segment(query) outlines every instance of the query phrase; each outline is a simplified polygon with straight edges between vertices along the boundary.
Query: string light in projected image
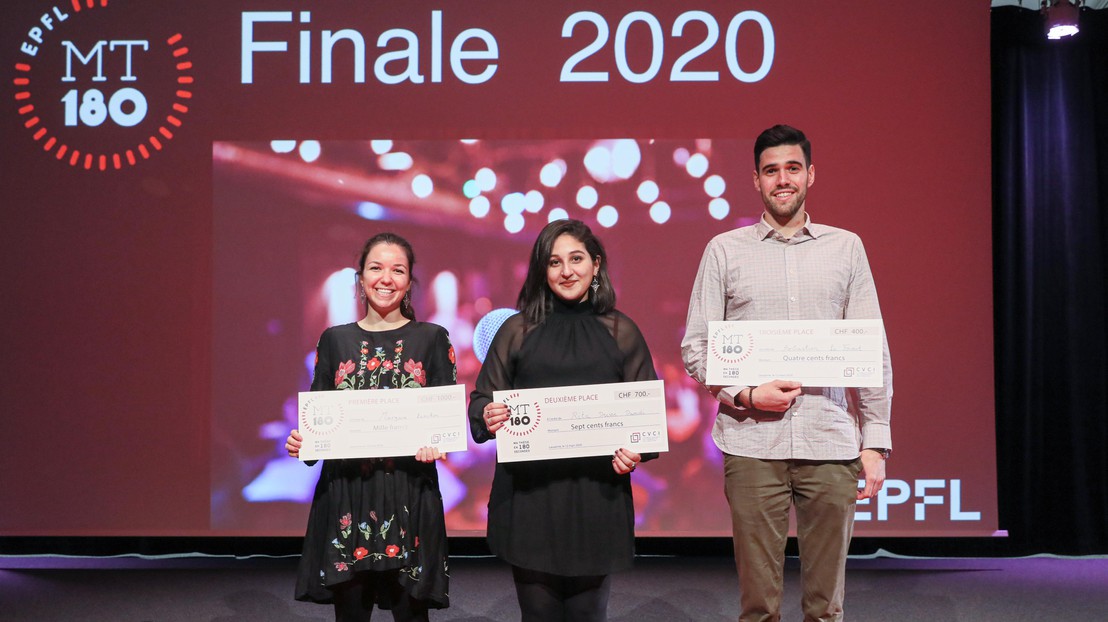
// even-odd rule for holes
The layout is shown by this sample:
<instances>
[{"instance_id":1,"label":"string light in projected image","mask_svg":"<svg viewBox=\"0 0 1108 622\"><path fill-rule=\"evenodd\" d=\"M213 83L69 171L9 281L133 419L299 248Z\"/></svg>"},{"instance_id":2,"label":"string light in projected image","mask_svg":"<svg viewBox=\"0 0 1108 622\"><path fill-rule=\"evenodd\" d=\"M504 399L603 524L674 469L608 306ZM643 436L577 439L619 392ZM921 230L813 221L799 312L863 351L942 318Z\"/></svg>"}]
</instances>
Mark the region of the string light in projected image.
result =
<instances>
[{"instance_id":1,"label":"string light in projected image","mask_svg":"<svg viewBox=\"0 0 1108 622\"><path fill-rule=\"evenodd\" d=\"M730 212L730 205L724 198L714 198L709 204L709 212L712 217L718 220L722 220L728 216Z\"/></svg>"},{"instance_id":2,"label":"string light in projected image","mask_svg":"<svg viewBox=\"0 0 1108 622\"><path fill-rule=\"evenodd\" d=\"M413 164L413 160L411 156L404 152L391 152L379 156L378 161L378 165L382 170L391 171L405 171L410 169Z\"/></svg>"},{"instance_id":3,"label":"string light in projected image","mask_svg":"<svg viewBox=\"0 0 1108 622\"><path fill-rule=\"evenodd\" d=\"M723 178L718 175L711 175L704 180L704 191L710 196L714 198L720 198L726 189L726 184Z\"/></svg>"},{"instance_id":4,"label":"string light in projected image","mask_svg":"<svg viewBox=\"0 0 1108 622\"><path fill-rule=\"evenodd\" d=\"M419 198L427 198L434 192L434 184L432 179L426 174L418 174L412 179L411 186L413 194Z\"/></svg>"},{"instance_id":5,"label":"string light in projected image","mask_svg":"<svg viewBox=\"0 0 1108 622\"><path fill-rule=\"evenodd\" d=\"M318 140L308 140L300 143L299 150L299 154L303 161L307 163L315 162L321 156L321 146Z\"/></svg>"},{"instance_id":6,"label":"string light in projected image","mask_svg":"<svg viewBox=\"0 0 1108 622\"><path fill-rule=\"evenodd\" d=\"M696 178L700 178L707 172L709 164L707 157L700 153L697 153L690 156L688 160L685 164L685 168L688 174Z\"/></svg>"},{"instance_id":7,"label":"string light in projected image","mask_svg":"<svg viewBox=\"0 0 1108 622\"><path fill-rule=\"evenodd\" d=\"M480 169L475 173L474 178L481 192L489 192L496 188L497 177L494 171L486 167Z\"/></svg>"},{"instance_id":8,"label":"string light in projected image","mask_svg":"<svg viewBox=\"0 0 1108 622\"><path fill-rule=\"evenodd\" d=\"M597 222L606 228L610 228L618 222L619 216L618 210L614 207L610 205L603 205L597 212Z\"/></svg>"},{"instance_id":9,"label":"string light in projected image","mask_svg":"<svg viewBox=\"0 0 1108 622\"><path fill-rule=\"evenodd\" d=\"M374 154L379 155L383 155L390 152L393 147L393 141L389 140L370 140L370 147Z\"/></svg>"},{"instance_id":10,"label":"string light in projected image","mask_svg":"<svg viewBox=\"0 0 1108 622\"><path fill-rule=\"evenodd\" d=\"M559 220L564 220L569 218L568 212L564 209L560 207L552 208L548 213L548 222L553 222Z\"/></svg>"},{"instance_id":11,"label":"string light in projected image","mask_svg":"<svg viewBox=\"0 0 1108 622\"><path fill-rule=\"evenodd\" d=\"M612 150L613 171L618 178L624 180L631 178L637 170L642 159L642 155L639 147L637 141L629 139L615 140Z\"/></svg>"},{"instance_id":12,"label":"string light in projected image","mask_svg":"<svg viewBox=\"0 0 1108 622\"><path fill-rule=\"evenodd\" d=\"M650 207L649 212L650 217L656 224L663 224L671 218L672 211L667 202L660 201L655 203Z\"/></svg>"},{"instance_id":13,"label":"string light in projected image","mask_svg":"<svg viewBox=\"0 0 1108 622\"><path fill-rule=\"evenodd\" d=\"M270 144L271 148L275 153L284 154L290 153L295 149L297 142L294 140L273 140Z\"/></svg>"},{"instance_id":14,"label":"string light in projected image","mask_svg":"<svg viewBox=\"0 0 1108 622\"><path fill-rule=\"evenodd\" d=\"M484 218L491 212L491 204L488 198L484 196L477 196L470 201L469 208L471 215L477 218Z\"/></svg>"},{"instance_id":15,"label":"string light in projected image","mask_svg":"<svg viewBox=\"0 0 1108 622\"><path fill-rule=\"evenodd\" d=\"M358 215L367 220L387 220L387 210L380 204L368 201L364 201L359 203L356 209Z\"/></svg>"},{"instance_id":16,"label":"string light in projected image","mask_svg":"<svg viewBox=\"0 0 1108 622\"><path fill-rule=\"evenodd\" d=\"M515 234L520 232L523 230L525 223L524 219L521 213L515 213L506 215L504 222L505 229L510 233Z\"/></svg>"},{"instance_id":17,"label":"string light in projected image","mask_svg":"<svg viewBox=\"0 0 1108 622\"><path fill-rule=\"evenodd\" d=\"M460 139L461 144L471 145L476 144L480 141L477 139Z\"/></svg>"},{"instance_id":18,"label":"string light in projected image","mask_svg":"<svg viewBox=\"0 0 1108 622\"><path fill-rule=\"evenodd\" d=\"M530 213L537 213L541 211L545 203L545 198L538 190L531 190L524 195L524 209Z\"/></svg>"},{"instance_id":19,"label":"string light in projected image","mask_svg":"<svg viewBox=\"0 0 1108 622\"><path fill-rule=\"evenodd\" d=\"M567 166L565 161L561 159L556 159L543 166L540 172L540 182L545 186L549 188L554 188L562 181L567 171Z\"/></svg>"},{"instance_id":20,"label":"string light in projected image","mask_svg":"<svg viewBox=\"0 0 1108 622\"><path fill-rule=\"evenodd\" d=\"M522 214L526 208L526 198L522 193L516 192L505 195L501 200L501 209L506 215L513 216L519 216L522 223Z\"/></svg>"},{"instance_id":21,"label":"string light in projected image","mask_svg":"<svg viewBox=\"0 0 1108 622\"><path fill-rule=\"evenodd\" d=\"M467 199L472 199L476 197L480 194L480 189L476 180L471 180L466 181L463 185L462 192Z\"/></svg>"},{"instance_id":22,"label":"string light in projected image","mask_svg":"<svg viewBox=\"0 0 1108 622\"><path fill-rule=\"evenodd\" d=\"M578 191L576 197L577 204L584 209L592 209L598 202L598 193L595 188L588 186L582 186Z\"/></svg>"},{"instance_id":23,"label":"string light in projected image","mask_svg":"<svg viewBox=\"0 0 1108 622\"><path fill-rule=\"evenodd\" d=\"M614 179L611 151L605 146L599 143L589 149L584 158L583 163L587 171L593 179L598 182L603 183Z\"/></svg>"},{"instance_id":24,"label":"string light in projected image","mask_svg":"<svg viewBox=\"0 0 1108 622\"><path fill-rule=\"evenodd\" d=\"M633 176L641 161L642 156L637 141L630 139L621 139L612 141L598 141L589 149L584 158L584 164L587 171L594 180L601 183L605 183L617 180L625 180Z\"/></svg>"},{"instance_id":25,"label":"string light in projected image","mask_svg":"<svg viewBox=\"0 0 1108 622\"><path fill-rule=\"evenodd\" d=\"M684 167L690 158L690 154L688 150L682 147L674 150L673 155L673 160L676 165L680 167Z\"/></svg>"},{"instance_id":26,"label":"string light in projected image","mask_svg":"<svg viewBox=\"0 0 1108 622\"><path fill-rule=\"evenodd\" d=\"M650 204L657 200L660 195L660 190L656 182L650 180L646 180L641 183L637 189L637 196L643 203Z\"/></svg>"}]
</instances>

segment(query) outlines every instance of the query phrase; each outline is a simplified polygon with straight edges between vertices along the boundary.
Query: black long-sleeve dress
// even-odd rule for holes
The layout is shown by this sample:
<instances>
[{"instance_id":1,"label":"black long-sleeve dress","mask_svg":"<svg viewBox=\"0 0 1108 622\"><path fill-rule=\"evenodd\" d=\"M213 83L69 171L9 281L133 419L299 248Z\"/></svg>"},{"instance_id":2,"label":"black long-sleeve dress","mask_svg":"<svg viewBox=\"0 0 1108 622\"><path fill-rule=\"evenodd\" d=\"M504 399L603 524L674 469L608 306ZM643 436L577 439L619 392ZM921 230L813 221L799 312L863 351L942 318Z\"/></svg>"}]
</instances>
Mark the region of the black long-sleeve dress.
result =
<instances>
[{"instance_id":1,"label":"black long-sleeve dress","mask_svg":"<svg viewBox=\"0 0 1108 622\"><path fill-rule=\"evenodd\" d=\"M488 539L491 552L514 566L565 576L599 576L631 567L634 554L634 513L630 477L613 472L611 456L497 464L489 500ZM530 328L521 314L510 317L497 332L471 395L469 410L472 436L478 444L492 439L482 418L483 409L497 390L652 380L657 378L649 350L637 326L619 310L598 315L589 300L573 305L556 300L544 322Z\"/></svg>"},{"instance_id":2,"label":"black long-sleeve dress","mask_svg":"<svg viewBox=\"0 0 1108 622\"><path fill-rule=\"evenodd\" d=\"M359 571L397 570L405 593L435 609L448 606L447 546L444 513L435 463L419 463L412 455L385 459L325 460L314 494L297 575L296 600L332 603L331 587L351 579ZM456 382L455 354L445 329L437 325L412 321L400 328L376 332L366 331L355 323L328 328L319 339L312 390L384 389L450 385ZM392 609L388 595L379 595L378 607Z\"/></svg>"}]
</instances>

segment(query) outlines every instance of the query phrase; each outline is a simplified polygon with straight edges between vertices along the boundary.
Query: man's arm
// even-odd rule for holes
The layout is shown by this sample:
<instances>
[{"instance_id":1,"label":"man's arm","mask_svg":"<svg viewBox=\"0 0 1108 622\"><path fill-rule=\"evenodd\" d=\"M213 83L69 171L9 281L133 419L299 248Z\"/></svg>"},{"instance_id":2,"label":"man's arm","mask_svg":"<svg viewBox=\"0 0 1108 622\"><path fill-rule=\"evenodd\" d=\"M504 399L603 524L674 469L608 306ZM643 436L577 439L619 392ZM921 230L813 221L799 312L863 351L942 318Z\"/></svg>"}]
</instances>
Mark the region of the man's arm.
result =
<instances>
[{"instance_id":1,"label":"man's arm","mask_svg":"<svg viewBox=\"0 0 1108 622\"><path fill-rule=\"evenodd\" d=\"M688 375L704 386L706 371L707 329L709 321L725 320L725 291L723 258L717 255L717 244L713 241L709 243L704 252L693 285L689 303L686 324L686 331L681 343L682 358ZM713 392L718 397L719 391L717 386Z\"/></svg>"},{"instance_id":2,"label":"man's arm","mask_svg":"<svg viewBox=\"0 0 1108 622\"><path fill-rule=\"evenodd\" d=\"M686 332L681 344L683 360L688 374L707 389L718 401L732 408L784 412L801 392L801 385L793 381L775 380L755 387L741 386L724 387L705 384L708 322L726 320L726 260L719 245L712 241L705 250L692 288L686 324Z\"/></svg>"},{"instance_id":3,"label":"man's arm","mask_svg":"<svg viewBox=\"0 0 1108 622\"><path fill-rule=\"evenodd\" d=\"M868 499L876 496L883 486L886 476L885 454L879 450L890 450L892 446L890 422L891 416L891 401L893 392L891 359L886 335L883 339L883 386L875 388L858 388L856 401L862 433L862 440L860 456L865 487L857 492L857 499ZM844 319L869 319L882 318L874 282L864 247L859 239L853 249L852 264L852 276Z\"/></svg>"},{"instance_id":4,"label":"man's arm","mask_svg":"<svg viewBox=\"0 0 1108 622\"><path fill-rule=\"evenodd\" d=\"M730 407L744 408L737 401L738 393L747 387L736 386L732 387L710 386L705 384L708 322L725 320L726 311L725 304L726 296L725 287L726 261L718 244L713 240L705 249L694 281L688 309L685 334L681 344L682 356L688 375L705 387L714 398Z\"/></svg>"},{"instance_id":5,"label":"man's arm","mask_svg":"<svg viewBox=\"0 0 1108 622\"><path fill-rule=\"evenodd\" d=\"M883 340L883 380L884 386L875 388L858 388L856 402L862 434L862 448L892 449L890 425L893 384L891 361L887 336ZM852 274L844 316L844 319L881 319L881 314L876 290L869 263L861 239L857 240L852 252Z\"/></svg>"}]
</instances>

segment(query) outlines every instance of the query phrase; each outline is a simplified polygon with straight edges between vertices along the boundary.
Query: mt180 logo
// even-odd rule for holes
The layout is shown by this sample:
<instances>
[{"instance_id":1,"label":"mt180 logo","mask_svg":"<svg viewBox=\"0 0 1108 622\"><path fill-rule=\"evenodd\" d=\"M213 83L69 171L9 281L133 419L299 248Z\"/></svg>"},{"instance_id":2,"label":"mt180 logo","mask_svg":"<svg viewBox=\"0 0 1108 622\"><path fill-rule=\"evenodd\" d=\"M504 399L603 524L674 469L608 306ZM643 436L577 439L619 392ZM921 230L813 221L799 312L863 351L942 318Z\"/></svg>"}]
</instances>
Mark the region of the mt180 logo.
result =
<instances>
[{"instance_id":1,"label":"mt180 logo","mask_svg":"<svg viewBox=\"0 0 1108 622\"><path fill-rule=\"evenodd\" d=\"M33 140L57 160L85 170L109 171L134 166L165 148L183 125L193 96L193 66L182 34L168 30L162 36L134 32L135 27L110 18L109 0L70 0L69 4L52 6L31 26L19 47L19 60L15 63L16 108ZM141 28L156 31L164 15L155 14L148 20L134 14L127 24L147 24ZM149 12L157 3L134 3L135 11Z\"/></svg>"}]
</instances>

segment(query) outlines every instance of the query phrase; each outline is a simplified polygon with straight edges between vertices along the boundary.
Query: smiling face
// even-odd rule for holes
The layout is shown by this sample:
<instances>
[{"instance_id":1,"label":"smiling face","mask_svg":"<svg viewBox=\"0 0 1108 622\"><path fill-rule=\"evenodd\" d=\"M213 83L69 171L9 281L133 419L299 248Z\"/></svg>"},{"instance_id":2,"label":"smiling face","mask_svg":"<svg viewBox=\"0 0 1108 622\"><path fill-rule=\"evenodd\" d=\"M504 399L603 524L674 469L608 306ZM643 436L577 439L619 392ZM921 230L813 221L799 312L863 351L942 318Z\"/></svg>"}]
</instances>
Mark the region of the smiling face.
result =
<instances>
[{"instance_id":1,"label":"smiling face","mask_svg":"<svg viewBox=\"0 0 1108 622\"><path fill-rule=\"evenodd\" d=\"M599 260L589 255L583 243L571 235L564 234L555 239L547 265L547 283L551 291L562 300L570 302L580 301L587 298L592 280L599 271Z\"/></svg>"},{"instance_id":2,"label":"smiling face","mask_svg":"<svg viewBox=\"0 0 1108 622\"><path fill-rule=\"evenodd\" d=\"M807 190L814 181L814 167L807 164L802 148L798 145L783 145L764 149L759 158L759 167L754 173L753 179L756 189L760 192L767 214L781 226L804 221L804 207Z\"/></svg>"},{"instance_id":3,"label":"smiling face","mask_svg":"<svg viewBox=\"0 0 1108 622\"><path fill-rule=\"evenodd\" d=\"M372 247L367 255L360 277L360 283L369 305L381 318L390 319L400 315L400 309L403 298L410 286L410 267L406 252L397 244L381 243Z\"/></svg>"}]
</instances>

